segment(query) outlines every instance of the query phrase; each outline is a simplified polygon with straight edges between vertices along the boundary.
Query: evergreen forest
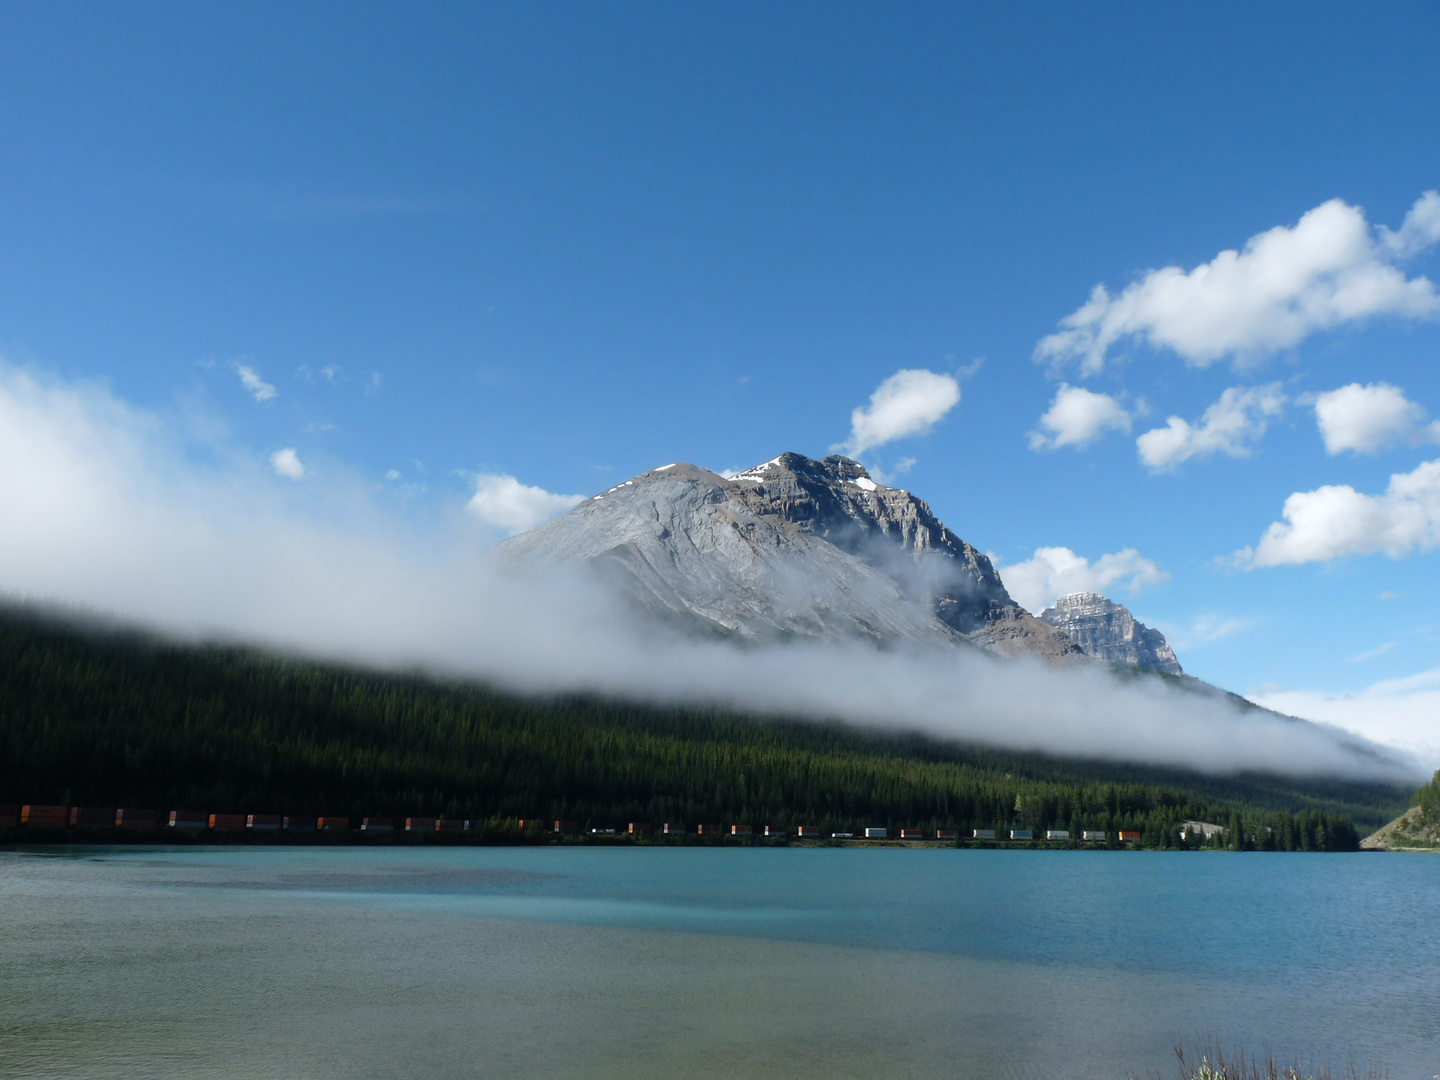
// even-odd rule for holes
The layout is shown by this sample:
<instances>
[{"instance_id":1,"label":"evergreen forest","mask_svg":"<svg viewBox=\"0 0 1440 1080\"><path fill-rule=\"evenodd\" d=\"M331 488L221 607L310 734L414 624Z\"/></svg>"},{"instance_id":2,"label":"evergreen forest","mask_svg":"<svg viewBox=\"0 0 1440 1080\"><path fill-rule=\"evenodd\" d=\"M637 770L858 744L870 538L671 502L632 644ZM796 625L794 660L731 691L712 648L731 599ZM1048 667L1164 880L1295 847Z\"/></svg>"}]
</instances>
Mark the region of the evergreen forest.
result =
<instances>
[{"instance_id":1,"label":"evergreen forest","mask_svg":"<svg viewBox=\"0 0 1440 1080\"><path fill-rule=\"evenodd\" d=\"M523 839L516 821L564 819L623 831L629 822L701 824L802 825L859 833L867 826L958 829L1035 830L1135 830L1146 847L1218 846L1287 850L1355 850L1361 835L1405 810L1411 791L1386 784L1259 775L1225 777L1113 762L1068 760L831 723L739 715L714 709L649 706L590 696L526 698L479 684L422 674L366 671L233 646L178 643L128 629L104 628L14 604L0 610L0 802L191 810L220 813L469 818L482 824L478 837ZM1186 819L1224 826L1207 841L1179 830Z\"/></svg>"}]
</instances>

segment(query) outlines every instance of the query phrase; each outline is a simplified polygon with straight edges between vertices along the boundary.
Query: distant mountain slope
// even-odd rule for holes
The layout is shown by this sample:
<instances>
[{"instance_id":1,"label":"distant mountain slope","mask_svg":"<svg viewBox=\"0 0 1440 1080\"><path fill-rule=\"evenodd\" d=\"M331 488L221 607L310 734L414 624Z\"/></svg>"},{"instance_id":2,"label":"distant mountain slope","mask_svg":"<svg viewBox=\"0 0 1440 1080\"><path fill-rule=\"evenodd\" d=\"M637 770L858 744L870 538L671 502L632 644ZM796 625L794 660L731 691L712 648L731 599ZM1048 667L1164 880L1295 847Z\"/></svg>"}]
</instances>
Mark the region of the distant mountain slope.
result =
<instances>
[{"instance_id":1,"label":"distant mountain slope","mask_svg":"<svg viewBox=\"0 0 1440 1080\"><path fill-rule=\"evenodd\" d=\"M1089 656L1110 663L1127 664L1178 675L1183 673L1181 666L1162 633L1136 621L1128 609L1102 596L1092 593L1076 593L1062 597L1039 615L1040 619L1068 636Z\"/></svg>"},{"instance_id":2,"label":"distant mountain slope","mask_svg":"<svg viewBox=\"0 0 1440 1080\"><path fill-rule=\"evenodd\" d=\"M500 545L501 556L524 568L555 562L583 562L601 570L647 612L692 628L755 641L803 637L975 645L1004 655L1031 654L1059 663L1087 661L1078 645L1014 604L989 559L944 526L923 501L908 492L876 483L859 463L837 455L819 461L789 452L729 478L682 462L646 472L584 502L566 515Z\"/></svg>"}]
</instances>

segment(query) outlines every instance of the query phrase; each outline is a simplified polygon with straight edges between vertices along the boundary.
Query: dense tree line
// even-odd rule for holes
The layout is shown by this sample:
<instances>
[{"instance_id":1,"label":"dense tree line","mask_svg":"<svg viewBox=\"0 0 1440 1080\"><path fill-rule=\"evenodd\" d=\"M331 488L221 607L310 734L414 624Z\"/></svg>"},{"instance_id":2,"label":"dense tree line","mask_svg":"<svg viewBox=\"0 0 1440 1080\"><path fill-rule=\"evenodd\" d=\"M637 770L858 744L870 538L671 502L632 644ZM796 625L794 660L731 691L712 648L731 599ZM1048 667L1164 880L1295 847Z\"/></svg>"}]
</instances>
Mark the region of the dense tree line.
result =
<instances>
[{"instance_id":1,"label":"dense tree line","mask_svg":"<svg viewBox=\"0 0 1440 1080\"><path fill-rule=\"evenodd\" d=\"M1194 845L1180 836L1180 822L1199 819L1226 825L1221 841L1237 847L1319 850L1353 849L1358 839L1353 820L1376 825L1396 813L1406 793L1383 785L1263 777L1217 778L1136 766L1060 760L839 725L747 717L701 708L659 708L582 696L528 700L478 685L407 674L365 672L231 647L182 645L130 632L86 629L26 610L0 610L0 801L297 814L573 819L587 826L623 826L627 821L799 825L854 832L868 825L905 827L1137 830L1153 848Z\"/></svg>"},{"instance_id":2,"label":"dense tree line","mask_svg":"<svg viewBox=\"0 0 1440 1080\"><path fill-rule=\"evenodd\" d=\"M1440 770L1437 770L1427 784L1422 786L1415 794L1412 805L1420 807L1428 823L1440 822Z\"/></svg>"}]
</instances>

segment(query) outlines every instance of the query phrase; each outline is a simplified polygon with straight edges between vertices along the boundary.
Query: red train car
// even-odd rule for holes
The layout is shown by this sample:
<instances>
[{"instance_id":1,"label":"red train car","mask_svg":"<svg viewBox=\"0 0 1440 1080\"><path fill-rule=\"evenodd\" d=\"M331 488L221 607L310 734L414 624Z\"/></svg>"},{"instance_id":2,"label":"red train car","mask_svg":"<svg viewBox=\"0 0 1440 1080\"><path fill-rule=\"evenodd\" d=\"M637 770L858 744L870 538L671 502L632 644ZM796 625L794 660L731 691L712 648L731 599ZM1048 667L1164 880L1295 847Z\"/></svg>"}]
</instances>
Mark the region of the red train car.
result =
<instances>
[{"instance_id":1,"label":"red train car","mask_svg":"<svg viewBox=\"0 0 1440 1080\"><path fill-rule=\"evenodd\" d=\"M35 825L54 825L63 826L67 824L69 816L67 807L28 804L21 807L20 819L22 824Z\"/></svg>"}]
</instances>

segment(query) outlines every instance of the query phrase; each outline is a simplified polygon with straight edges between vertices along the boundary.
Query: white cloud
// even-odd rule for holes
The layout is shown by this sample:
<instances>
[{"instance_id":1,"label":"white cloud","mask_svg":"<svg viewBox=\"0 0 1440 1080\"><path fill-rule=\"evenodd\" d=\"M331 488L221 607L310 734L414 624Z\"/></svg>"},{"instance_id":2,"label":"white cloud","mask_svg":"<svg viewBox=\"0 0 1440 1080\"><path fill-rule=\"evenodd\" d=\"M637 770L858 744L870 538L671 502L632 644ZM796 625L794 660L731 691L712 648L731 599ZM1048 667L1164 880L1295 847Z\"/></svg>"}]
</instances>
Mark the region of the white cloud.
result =
<instances>
[{"instance_id":1,"label":"white cloud","mask_svg":"<svg viewBox=\"0 0 1440 1080\"><path fill-rule=\"evenodd\" d=\"M511 535L528 530L574 507L583 500L583 496L550 493L541 488L522 484L513 476L502 474L481 474L476 479L476 492L467 504L467 509L488 524L498 527Z\"/></svg>"},{"instance_id":2,"label":"white cloud","mask_svg":"<svg viewBox=\"0 0 1440 1080\"><path fill-rule=\"evenodd\" d=\"M1405 219L1400 230L1393 232L1385 226L1379 226L1380 241L1398 258L1407 258L1419 254L1440 241L1440 192L1432 190L1424 194L1412 207Z\"/></svg>"},{"instance_id":3,"label":"white cloud","mask_svg":"<svg viewBox=\"0 0 1440 1080\"><path fill-rule=\"evenodd\" d=\"M1352 663L1363 663L1383 655L1396 647L1396 642L1391 641L1382 643L1372 648L1353 655L1348 659Z\"/></svg>"},{"instance_id":4,"label":"white cloud","mask_svg":"<svg viewBox=\"0 0 1440 1080\"><path fill-rule=\"evenodd\" d=\"M1317 423L1328 454L1335 455L1347 450L1362 453L1372 453L1403 440L1415 443L1440 441L1440 424L1425 424L1426 413L1422 406L1408 400L1400 388L1382 382L1364 385L1353 383L1335 390L1316 395L1314 402Z\"/></svg>"},{"instance_id":5,"label":"white cloud","mask_svg":"<svg viewBox=\"0 0 1440 1080\"><path fill-rule=\"evenodd\" d=\"M884 380L872 395L868 406L854 409L851 415L852 433L849 441L831 448L855 457L900 438L926 434L961 400L961 390L955 377L920 369L902 369Z\"/></svg>"},{"instance_id":6,"label":"white cloud","mask_svg":"<svg viewBox=\"0 0 1440 1080\"><path fill-rule=\"evenodd\" d=\"M276 388L271 384L265 382L255 370L248 365L236 364L236 370L244 388L252 394L257 402L264 402L277 396Z\"/></svg>"},{"instance_id":7,"label":"white cloud","mask_svg":"<svg viewBox=\"0 0 1440 1080\"><path fill-rule=\"evenodd\" d=\"M1248 695L1252 702L1279 712L1331 725L1383 745L1396 748L1414 756L1427 772L1440 766L1440 726L1435 722L1440 713L1440 667L1411 676L1377 682L1355 694L1332 694L1311 690L1276 690Z\"/></svg>"},{"instance_id":8,"label":"white cloud","mask_svg":"<svg viewBox=\"0 0 1440 1080\"><path fill-rule=\"evenodd\" d=\"M1083 447L1096 440L1107 430L1130 431L1132 417L1114 397L1062 383L1048 411L1040 419L1037 425L1045 431L1033 431L1028 435L1031 450L1053 450L1065 446Z\"/></svg>"},{"instance_id":9,"label":"white cloud","mask_svg":"<svg viewBox=\"0 0 1440 1080\"><path fill-rule=\"evenodd\" d=\"M1392 475L1385 494L1364 495L1348 485L1328 485L1309 492L1296 492L1286 499L1282 512L1286 522L1272 522L1253 551L1247 547L1236 554L1235 562L1245 568L1326 561L1342 555L1383 552L1396 559L1415 549L1432 547L1440 542L1440 460L1423 463L1410 473Z\"/></svg>"},{"instance_id":10,"label":"white cloud","mask_svg":"<svg viewBox=\"0 0 1440 1080\"><path fill-rule=\"evenodd\" d=\"M1309 211L1293 227L1278 226L1249 239L1243 251L1228 250L1188 272L1176 266L1150 271L1113 298L1103 285L1096 285L1088 302L1060 321L1060 330L1040 340L1034 357L1058 365L1077 360L1083 375L1102 371L1111 347L1127 339L1174 351L1192 366L1204 367L1228 356L1241 361L1296 345L1312 333L1383 314L1415 319L1440 315L1440 297L1427 277L1407 278L1392 262L1423 252L1440 240L1440 193L1428 192L1414 204L1400 230L1372 233L1362 210L1335 198Z\"/></svg>"},{"instance_id":11,"label":"white cloud","mask_svg":"<svg viewBox=\"0 0 1440 1080\"><path fill-rule=\"evenodd\" d=\"M912 469L917 462L916 457L901 457L892 467L887 469L877 464L868 465L867 470L875 481L886 486L894 487L900 479Z\"/></svg>"},{"instance_id":12,"label":"white cloud","mask_svg":"<svg viewBox=\"0 0 1440 1080\"><path fill-rule=\"evenodd\" d=\"M1167 426L1150 430L1137 438L1137 448L1141 461L1154 472L1168 470L1193 457L1222 453L1235 457L1247 457L1251 452L1252 446L1266 431L1269 420L1282 412L1287 400L1278 383L1245 389L1236 387L1228 388L1194 425L1174 415L1168 418Z\"/></svg>"},{"instance_id":13,"label":"white cloud","mask_svg":"<svg viewBox=\"0 0 1440 1080\"><path fill-rule=\"evenodd\" d=\"M1162 627L1168 642L1176 652L1195 651L1249 629L1253 624L1252 620L1225 616L1215 613L1202 613L1186 626L1166 625Z\"/></svg>"},{"instance_id":14,"label":"white cloud","mask_svg":"<svg viewBox=\"0 0 1440 1080\"><path fill-rule=\"evenodd\" d=\"M270 461L273 469L278 475L294 480L300 479L305 474L305 468L299 459L295 448L283 448L270 455Z\"/></svg>"},{"instance_id":15,"label":"white cloud","mask_svg":"<svg viewBox=\"0 0 1440 1080\"><path fill-rule=\"evenodd\" d=\"M1141 557L1134 548L1104 555L1093 563L1065 547L1038 548L1030 560L997 569L1007 590L1020 606L1036 614L1052 604L1058 597L1079 592L1105 593L1114 585L1132 594L1144 586L1163 583L1171 577L1151 561Z\"/></svg>"},{"instance_id":16,"label":"white cloud","mask_svg":"<svg viewBox=\"0 0 1440 1080\"><path fill-rule=\"evenodd\" d=\"M333 364L324 366L317 372L308 365L302 364L297 368L296 375L312 383L322 379L332 385L343 379L343 368Z\"/></svg>"},{"instance_id":17,"label":"white cloud","mask_svg":"<svg viewBox=\"0 0 1440 1080\"><path fill-rule=\"evenodd\" d=\"M453 516L396 515L390 496L377 501L373 476L331 463L307 500L290 500L254 464L253 455L214 442L195 454L195 428L132 409L100 385L41 380L0 363L0 580L0 595L73 605L172 635L253 644L346 663L477 679L523 694L587 693L666 705L698 704L753 713L831 718L862 725L926 731L939 738L1223 772L1261 768L1295 774L1397 776L1397 769L1334 733L1232 708L1223 698L1174 691L1158 680L1120 681L1098 667L1058 670L1023 660L1003 661L969 650L930 652L813 642L746 648L670 634L633 622L611 592L582 573L520 581L494 560L477 556L473 530L455 527Z\"/></svg>"}]
</instances>

